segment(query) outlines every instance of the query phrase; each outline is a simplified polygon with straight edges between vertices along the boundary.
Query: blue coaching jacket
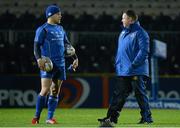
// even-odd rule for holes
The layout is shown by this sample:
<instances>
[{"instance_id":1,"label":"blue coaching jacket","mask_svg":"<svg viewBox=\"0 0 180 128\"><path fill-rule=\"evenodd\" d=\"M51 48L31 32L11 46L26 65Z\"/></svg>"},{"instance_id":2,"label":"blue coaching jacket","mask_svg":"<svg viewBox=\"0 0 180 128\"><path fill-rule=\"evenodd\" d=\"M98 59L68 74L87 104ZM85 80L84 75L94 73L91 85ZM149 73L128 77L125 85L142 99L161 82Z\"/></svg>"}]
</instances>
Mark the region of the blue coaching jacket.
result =
<instances>
[{"instance_id":1,"label":"blue coaching jacket","mask_svg":"<svg viewBox=\"0 0 180 128\"><path fill-rule=\"evenodd\" d=\"M149 76L149 65L148 61L149 45L149 37L147 33L140 25L138 21L133 24L132 24L127 28L123 28L123 29L119 36L118 43L118 48L115 61L116 75L119 76L127 76L142 75Z\"/></svg>"}]
</instances>

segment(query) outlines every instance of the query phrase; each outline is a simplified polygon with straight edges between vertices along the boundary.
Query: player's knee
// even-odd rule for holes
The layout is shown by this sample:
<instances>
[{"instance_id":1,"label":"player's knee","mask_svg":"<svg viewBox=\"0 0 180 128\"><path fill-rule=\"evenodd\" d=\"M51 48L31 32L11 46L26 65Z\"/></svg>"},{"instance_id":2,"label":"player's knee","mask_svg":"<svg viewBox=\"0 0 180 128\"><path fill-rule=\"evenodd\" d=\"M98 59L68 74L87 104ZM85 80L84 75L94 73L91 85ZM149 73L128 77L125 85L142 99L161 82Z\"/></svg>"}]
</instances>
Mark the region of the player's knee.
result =
<instances>
[{"instance_id":1,"label":"player's knee","mask_svg":"<svg viewBox=\"0 0 180 128\"><path fill-rule=\"evenodd\" d=\"M41 96L47 96L49 94L50 90L50 89L51 88L47 87L42 86L40 93Z\"/></svg>"},{"instance_id":2,"label":"player's knee","mask_svg":"<svg viewBox=\"0 0 180 128\"><path fill-rule=\"evenodd\" d=\"M52 90L51 94L54 96L56 96L58 94L57 90Z\"/></svg>"},{"instance_id":3,"label":"player's knee","mask_svg":"<svg viewBox=\"0 0 180 128\"><path fill-rule=\"evenodd\" d=\"M52 87L51 90L51 95L56 96L58 95L58 88L54 87Z\"/></svg>"}]
</instances>

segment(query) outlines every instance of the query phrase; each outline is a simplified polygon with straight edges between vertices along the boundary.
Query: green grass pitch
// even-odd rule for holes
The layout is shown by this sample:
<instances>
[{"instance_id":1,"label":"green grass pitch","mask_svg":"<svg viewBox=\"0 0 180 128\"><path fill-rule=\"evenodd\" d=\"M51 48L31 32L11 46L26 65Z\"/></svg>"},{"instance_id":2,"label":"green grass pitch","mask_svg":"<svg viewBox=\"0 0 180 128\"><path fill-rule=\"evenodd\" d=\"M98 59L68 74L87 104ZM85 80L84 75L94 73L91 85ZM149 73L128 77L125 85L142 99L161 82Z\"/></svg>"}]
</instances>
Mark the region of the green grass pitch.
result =
<instances>
[{"instance_id":1,"label":"green grass pitch","mask_svg":"<svg viewBox=\"0 0 180 128\"><path fill-rule=\"evenodd\" d=\"M58 122L58 124L52 125L45 124L46 115L47 113L47 109L44 109L40 120L40 124L34 125L31 124L31 120L34 114L35 109L25 109L21 108L17 109L2 109L1 107L0 112L0 127L97 127L100 125L97 121L97 119L105 116L107 109L64 109L58 108L56 111L55 116ZM165 109L159 110L161 109L152 109L153 119L154 119L154 123L149 125L146 124L140 125L136 123L138 122L140 117L138 109L123 109L120 116L118 124L115 126L120 127L180 127L180 110L175 110Z\"/></svg>"}]
</instances>

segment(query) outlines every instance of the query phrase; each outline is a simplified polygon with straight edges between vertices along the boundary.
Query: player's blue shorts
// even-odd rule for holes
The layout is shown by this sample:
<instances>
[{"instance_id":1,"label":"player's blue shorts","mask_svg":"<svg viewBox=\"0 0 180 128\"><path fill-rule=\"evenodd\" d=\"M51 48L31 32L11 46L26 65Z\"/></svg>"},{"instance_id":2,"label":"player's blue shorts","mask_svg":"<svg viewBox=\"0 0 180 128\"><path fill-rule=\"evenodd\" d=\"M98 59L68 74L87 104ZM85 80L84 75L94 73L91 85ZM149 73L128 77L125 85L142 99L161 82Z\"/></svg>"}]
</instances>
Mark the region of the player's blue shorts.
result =
<instances>
[{"instance_id":1,"label":"player's blue shorts","mask_svg":"<svg viewBox=\"0 0 180 128\"><path fill-rule=\"evenodd\" d=\"M41 78L49 78L62 80L66 80L66 73L65 66L58 67L54 66L52 71L49 72L43 71L41 69L40 74Z\"/></svg>"}]
</instances>

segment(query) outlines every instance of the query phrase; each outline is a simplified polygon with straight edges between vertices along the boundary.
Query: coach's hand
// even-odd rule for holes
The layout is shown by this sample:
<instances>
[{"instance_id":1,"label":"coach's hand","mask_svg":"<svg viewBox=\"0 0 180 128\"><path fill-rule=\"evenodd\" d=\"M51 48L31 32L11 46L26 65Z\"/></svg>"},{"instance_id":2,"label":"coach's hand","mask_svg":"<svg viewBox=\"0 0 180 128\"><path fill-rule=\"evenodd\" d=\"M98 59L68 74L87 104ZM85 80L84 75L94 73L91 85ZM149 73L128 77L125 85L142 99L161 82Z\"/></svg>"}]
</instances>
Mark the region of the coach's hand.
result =
<instances>
[{"instance_id":1,"label":"coach's hand","mask_svg":"<svg viewBox=\"0 0 180 128\"><path fill-rule=\"evenodd\" d=\"M41 58L39 58L38 60L37 58L38 67L42 70L44 70L46 60Z\"/></svg>"},{"instance_id":2,"label":"coach's hand","mask_svg":"<svg viewBox=\"0 0 180 128\"><path fill-rule=\"evenodd\" d=\"M78 59L75 59L73 62L72 66L74 70L78 67L78 62L79 64Z\"/></svg>"}]
</instances>

